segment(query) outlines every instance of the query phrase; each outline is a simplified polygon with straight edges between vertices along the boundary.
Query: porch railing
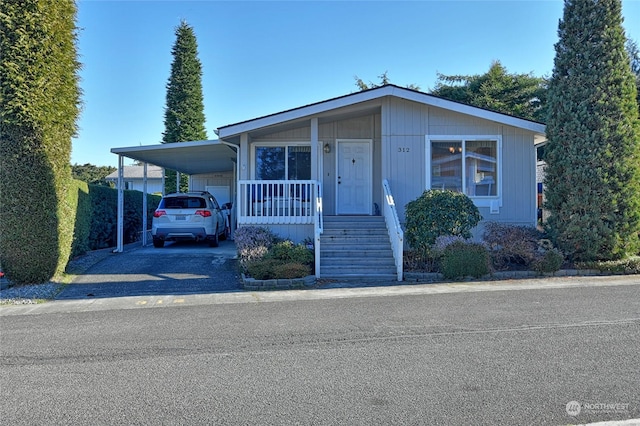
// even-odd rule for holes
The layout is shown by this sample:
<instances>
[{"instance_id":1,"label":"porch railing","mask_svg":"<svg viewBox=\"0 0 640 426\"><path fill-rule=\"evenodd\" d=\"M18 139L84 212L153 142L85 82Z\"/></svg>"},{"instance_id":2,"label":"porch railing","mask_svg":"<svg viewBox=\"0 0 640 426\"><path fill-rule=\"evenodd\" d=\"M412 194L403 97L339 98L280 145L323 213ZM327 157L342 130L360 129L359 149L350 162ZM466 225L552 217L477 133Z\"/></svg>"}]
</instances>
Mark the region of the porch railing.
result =
<instances>
[{"instance_id":1,"label":"porch railing","mask_svg":"<svg viewBox=\"0 0 640 426\"><path fill-rule=\"evenodd\" d=\"M245 180L239 182L237 206L238 224L311 224L316 221L318 200L320 195L318 182L309 180Z\"/></svg>"},{"instance_id":2,"label":"porch railing","mask_svg":"<svg viewBox=\"0 0 640 426\"><path fill-rule=\"evenodd\" d=\"M285 181L263 180L242 180L238 182L237 221L239 225L296 224L314 224L314 230L313 239L314 243L316 276L319 277L320 271L320 236L323 231L322 187L320 182L311 180L289 180Z\"/></svg>"},{"instance_id":3,"label":"porch railing","mask_svg":"<svg viewBox=\"0 0 640 426\"><path fill-rule=\"evenodd\" d=\"M383 201L385 221L389 234L396 267L398 281L403 281L403 256L404 234L399 221L394 199L392 195L388 181L385 179L383 182L384 199Z\"/></svg>"}]
</instances>

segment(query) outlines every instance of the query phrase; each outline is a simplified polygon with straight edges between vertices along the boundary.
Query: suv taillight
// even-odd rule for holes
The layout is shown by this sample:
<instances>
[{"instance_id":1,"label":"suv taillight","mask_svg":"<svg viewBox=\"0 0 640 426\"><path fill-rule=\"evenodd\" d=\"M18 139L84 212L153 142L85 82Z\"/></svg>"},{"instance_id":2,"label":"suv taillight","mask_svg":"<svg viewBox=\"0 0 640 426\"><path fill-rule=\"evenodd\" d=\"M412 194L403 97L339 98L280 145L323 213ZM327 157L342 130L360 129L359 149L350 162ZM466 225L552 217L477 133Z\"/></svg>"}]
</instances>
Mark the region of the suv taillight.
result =
<instances>
[{"instance_id":1,"label":"suv taillight","mask_svg":"<svg viewBox=\"0 0 640 426\"><path fill-rule=\"evenodd\" d=\"M163 210L156 210L153 215L154 217L158 218L164 215L166 215L166 212Z\"/></svg>"},{"instance_id":2,"label":"suv taillight","mask_svg":"<svg viewBox=\"0 0 640 426\"><path fill-rule=\"evenodd\" d=\"M195 215L199 215L205 217L209 217L211 216L211 212L208 210L197 210L195 213Z\"/></svg>"}]
</instances>

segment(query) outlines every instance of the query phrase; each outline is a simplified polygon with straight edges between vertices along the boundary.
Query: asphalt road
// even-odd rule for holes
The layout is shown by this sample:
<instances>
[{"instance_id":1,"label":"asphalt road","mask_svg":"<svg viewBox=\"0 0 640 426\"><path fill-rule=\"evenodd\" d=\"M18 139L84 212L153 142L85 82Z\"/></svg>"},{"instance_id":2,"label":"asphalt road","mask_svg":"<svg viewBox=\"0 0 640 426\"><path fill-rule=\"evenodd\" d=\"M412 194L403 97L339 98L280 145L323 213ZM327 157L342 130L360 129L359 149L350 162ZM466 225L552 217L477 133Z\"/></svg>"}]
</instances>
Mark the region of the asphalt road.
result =
<instances>
[{"instance_id":1,"label":"asphalt road","mask_svg":"<svg viewBox=\"0 0 640 426\"><path fill-rule=\"evenodd\" d=\"M640 283L633 278L549 280L515 290L521 282L415 286L381 289L349 289L180 296L146 296L116 299L59 301L28 309L3 308L0 314L0 423L15 425L54 424L456 424L558 425L640 417Z\"/></svg>"}]
</instances>

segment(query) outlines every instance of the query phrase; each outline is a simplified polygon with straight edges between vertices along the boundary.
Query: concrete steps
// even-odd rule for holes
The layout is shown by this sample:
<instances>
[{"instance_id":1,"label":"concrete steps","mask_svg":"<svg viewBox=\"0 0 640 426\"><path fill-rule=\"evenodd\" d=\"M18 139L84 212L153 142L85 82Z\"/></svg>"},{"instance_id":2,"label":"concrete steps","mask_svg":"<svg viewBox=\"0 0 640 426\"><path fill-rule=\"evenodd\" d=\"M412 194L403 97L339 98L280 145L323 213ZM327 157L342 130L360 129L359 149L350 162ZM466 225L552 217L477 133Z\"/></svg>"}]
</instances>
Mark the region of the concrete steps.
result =
<instances>
[{"instance_id":1,"label":"concrete steps","mask_svg":"<svg viewBox=\"0 0 640 426\"><path fill-rule=\"evenodd\" d=\"M324 231L321 236L320 247L320 274L322 278L348 279L391 280L397 279L395 264L387 230L383 216L324 216Z\"/></svg>"}]
</instances>

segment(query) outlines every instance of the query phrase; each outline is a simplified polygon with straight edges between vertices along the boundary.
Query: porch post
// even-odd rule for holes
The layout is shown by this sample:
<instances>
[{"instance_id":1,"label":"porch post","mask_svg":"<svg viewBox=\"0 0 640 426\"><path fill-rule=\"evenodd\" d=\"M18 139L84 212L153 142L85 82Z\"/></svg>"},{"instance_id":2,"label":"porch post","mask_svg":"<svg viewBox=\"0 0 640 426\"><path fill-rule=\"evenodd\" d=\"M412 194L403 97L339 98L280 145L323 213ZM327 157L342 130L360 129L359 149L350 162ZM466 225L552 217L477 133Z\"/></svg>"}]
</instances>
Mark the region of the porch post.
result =
<instances>
[{"instance_id":1,"label":"porch post","mask_svg":"<svg viewBox=\"0 0 640 426\"><path fill-rule=\"evenodd\" d=\"M117 186L118 190L117 205L117 245L114 251L119 253L123 252L123 244L124 208L124 188L123 165L123 157L120 153L118 156L118 182Z\"/></svg>"},{"instance_id":2,"label":"porch post","mask_svg":"<svg viewBox=\"0 0 640 426\"><path fill-rule=\"evenodd\" d=\"M310 127L311 127L311 180L321 180L321 176L319 176L319 166L318 162L322 157L318 155L318 117L311 119Z\"/></svg>"},{"instance_id":3,"label":"porch post","mask_svg":"<svg viewBox=\"0 0 640 426\"><path fill-rule=\"evenodd\" d=\"M238 155L239 164L240 170L240 180L249 180L248 150L248 146L249 138L247 133L242 133L240 137L240 147Z\"/></svg>"},{"instance_id":4,"label":"porch post","mask_svg":"<svg viewBox=\"0 0 640 426\"><path fill-rule=\"evenodd\" d=\"M165 192L165 180L166 176L165 173L165 169L163 166L162 171L162 189L161 193L163 197L166 195Z\"/></svg>"},{"instance_id":5,"label":"porch post","mask_svg":"<svg viewBox=\"0 0 640 426\"><path fill-rule=\"evenodd\" d=\"M143 191L142 214L142 245L145 246L147 245L147 208L148 210L147 201L147 172L148 170L146 161L143 165Z\"/></svg>"}]
</instances>

